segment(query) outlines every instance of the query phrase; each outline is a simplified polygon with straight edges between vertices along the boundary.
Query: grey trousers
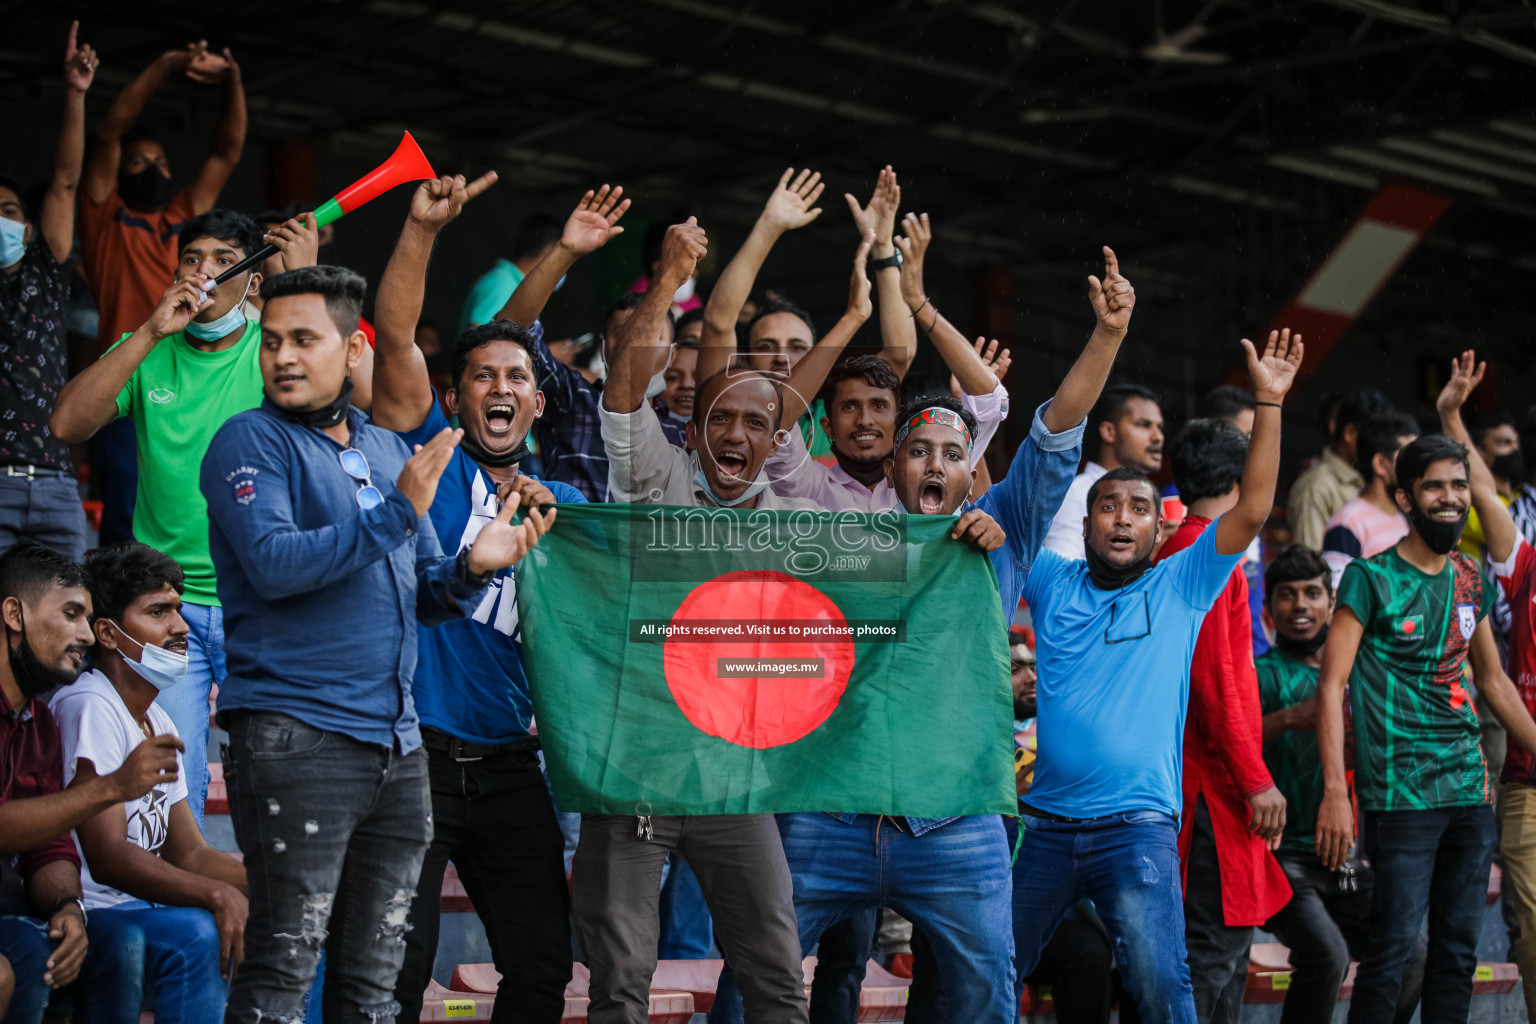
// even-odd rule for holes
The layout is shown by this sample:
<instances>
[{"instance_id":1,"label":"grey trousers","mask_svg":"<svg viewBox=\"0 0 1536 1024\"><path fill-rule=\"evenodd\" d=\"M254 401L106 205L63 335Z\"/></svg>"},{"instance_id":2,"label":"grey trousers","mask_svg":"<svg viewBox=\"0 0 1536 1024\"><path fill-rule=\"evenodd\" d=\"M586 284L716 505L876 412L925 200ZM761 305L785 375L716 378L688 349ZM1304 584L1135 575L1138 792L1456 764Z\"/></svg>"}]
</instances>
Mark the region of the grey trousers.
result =
<instances>
[{"instance_id":1,"label":"grey trousers","mask_svg":"<svg viewBox=\"0 0 1536 1024\"><path fill-rule=\"evenodd\" d=\"M0 553L4 553L23 538L33 539L77 561L83 560L87 541L87 526L77 482L54 471L41 471L34 479L6 476L0 468Z\"/></svg>"},{"instance_id":2,"label":"grey trousers","mask_svg":"<svg viewBox=\"0 0 1536 1024\"><path fill-rule=\"evenodd\" d=\"M644 1024L648 1019L648 993L658 954L660 874L669 852L676 850L695 872L712 916L719 942L736 975L749 1024L806 1024L808 1014L790 874L773 815L652 816L652 839L638 838L635 816L584 815L572 869L572 910L591 976L589 1015L590 1024Z\"/></svg>"}]
</instances>

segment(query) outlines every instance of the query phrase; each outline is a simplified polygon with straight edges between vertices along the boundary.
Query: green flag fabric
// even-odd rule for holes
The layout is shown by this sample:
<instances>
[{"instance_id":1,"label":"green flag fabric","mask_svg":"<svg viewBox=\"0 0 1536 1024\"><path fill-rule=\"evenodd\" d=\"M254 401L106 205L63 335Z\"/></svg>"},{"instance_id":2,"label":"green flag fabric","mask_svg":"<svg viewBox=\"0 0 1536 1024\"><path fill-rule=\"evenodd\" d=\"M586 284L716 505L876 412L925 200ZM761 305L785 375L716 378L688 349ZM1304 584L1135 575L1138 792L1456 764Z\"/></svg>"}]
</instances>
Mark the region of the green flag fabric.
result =
<instances>
[{"instance_id":1,"label":"green flag fabric","mask_svg":"<svg viewBox=\"0 0 1536 1024\"><path fill-rule=\"evenodd\" d=\"M944 516L591 504L560 506L556 524L516 569L522 652L556 801L563 810L625 815L824 811L936 817L1016 811L1011 734L1012 709L1005 621L991 561L973 545L949 538L956 519Z\"/></svg>"}]
</instances>

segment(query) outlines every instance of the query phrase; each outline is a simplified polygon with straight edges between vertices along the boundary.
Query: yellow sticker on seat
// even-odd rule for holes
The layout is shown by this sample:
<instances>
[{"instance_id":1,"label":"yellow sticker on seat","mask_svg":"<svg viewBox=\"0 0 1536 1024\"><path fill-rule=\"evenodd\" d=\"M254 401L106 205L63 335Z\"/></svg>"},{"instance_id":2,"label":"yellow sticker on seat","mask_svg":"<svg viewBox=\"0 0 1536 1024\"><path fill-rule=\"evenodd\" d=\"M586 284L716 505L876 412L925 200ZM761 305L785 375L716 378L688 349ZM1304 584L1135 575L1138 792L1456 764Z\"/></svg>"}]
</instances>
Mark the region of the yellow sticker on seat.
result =
<instances>
[{"instance_id":1,"label":"yellow sticker on seat","mask_svg":"<svg viewBox=\"0 0 1536 1024\"><path fill-rule=\"evenodd\" d=\"M1475 980L1485 981L1492 980L1494 976L1492 967L1487 965L1480 965L1475 968L1474 977Z\"/></svg>"},{"instance_id":2,"label":"yellow sticker on seat","mask_svg":"<svg viewBox=\"0 0 1536 1024\"><path fill-rule=\"evenodd\" d=\"M1277 973L1272 976L1272 990L1277 991L1289 990L1291 979L1291 974L1287 972L1285 973Z\"/></svg>"},{"instance_id":3,"label":"yellow sticker on seat","mask_svg":"<svg viewBox=\"0 0 1536 1024\"><path fill-rule=\"evenodd\" d=\"M450 1018L469 1017L475 1016L476 1006L474 999L449 999L444 1001L445 1016Z\"/></svg>"}]
</instances>

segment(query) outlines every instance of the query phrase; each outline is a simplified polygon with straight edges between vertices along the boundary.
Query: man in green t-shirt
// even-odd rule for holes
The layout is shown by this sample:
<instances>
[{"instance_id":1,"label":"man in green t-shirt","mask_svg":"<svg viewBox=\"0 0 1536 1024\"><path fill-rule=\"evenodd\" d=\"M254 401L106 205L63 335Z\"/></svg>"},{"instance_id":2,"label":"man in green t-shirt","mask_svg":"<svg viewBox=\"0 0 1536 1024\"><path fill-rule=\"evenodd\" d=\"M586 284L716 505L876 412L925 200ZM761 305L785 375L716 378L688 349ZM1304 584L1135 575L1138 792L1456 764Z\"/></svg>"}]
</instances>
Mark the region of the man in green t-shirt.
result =
<instances>
[{"instance_id":1,"label":"man in green t-shirt","mask_svg":"<svg viewBox=\"0 0 1536 1024\"><path fill-rule=\"evenodd\" d=\"M1443 435L1428 435L1404 447L1397 456L1395 500L1411 524L1408 537L1380 555L1354 561L1345 569L1323 658L1317 700L1317 733L1323 773L1323 797L1317 816L1314 847L1327 868L1343 867L1354 838L1344 759L1344 693L1349 687L1356 758L1355 786L1363 818L1363 848L1376 873L1368 940L1351 1001L1350 1024L1392 1020L1422 921L1429 913L1429 961L1437 966L1425 978L1421 1001L1424 1020L1466 1020L1469 1011L1478 939L1495 838L1490 782L1482 753L1477 714L1463 680L1469 661L1484 705L1503 723L1513 741L1536 752L1536 726L1502 667L1487 618L1493 596L1475 562L1454 551L1471 503L1466 449Z\"/></svg>"},{"instance_id":2,"label":"man in green t-shirt","mask_svg":"<svg viewBox=\"0 0 1536 1024\"><path fill-rule=\"evenodd\" d=\"M1292 885L1293 897L1264 927L1290 948L1291 976L1280 1024L1303 1024L1330 1019L1351 959L1362 955L1368 931L1374 878L1370 868L1353 857L1341 872L1330 871L1317 856L1314 846L1315 821L1323 793L1323 775L1315 731L1319 670L1333 605L1330 567L1317 552L1298 543L1283 550L1265 571L1265 609L1275 634L1275 643L1256 663L1263 719L1264 760L1287 803L1287 828L1275 855ZM1424 948L1420 943L1402 988L1395 1020L1407 1024L1417 1006L1423 974Z\"/></svg>"},{"instance_id":3,"label":"man in green t-shirt","mask_svg":"<svg viewBox=\"0 0 1536 1024\"><path fill-rule=\"evenodd\" d=\"M456 334L495 319L528 273L550 254L560 240L563 226L561 221L547 214L537 213L526 218L519 226L514 239L511 259L499 258L493 266L475 281L462 304Z\"/></svg>"},{"instance_id":4,"label":"man in green t-shirt","mask_svg":"<svg viewBox=\"0 0 1536 1024\"><path fill-rule=\"evenodd\" d=\"M201 828L208 781L207 761L208 707L211 688L224 676L222 616L209 549L206 503L199 488L200 467L212 436L229 417L260 405L263 392L259 364L260 322L246 317L246 301L259 287L262 277L256 269L215 288L212 280L263 245L263 233L251 219L231 210L214 209L187 222L180 233L175 279L147 321L65 385L53 412L50 430L67 443L82 443L116 418L131 418L136 432L139 473L133 528L136 539L173 558L186 572L181 614L190 627L187 674L182 682L162 692L156 701L173 721L186 746L188 802ZM286 260L300 261L296 234L271 235Z\"/></svg>"}]
</instances>

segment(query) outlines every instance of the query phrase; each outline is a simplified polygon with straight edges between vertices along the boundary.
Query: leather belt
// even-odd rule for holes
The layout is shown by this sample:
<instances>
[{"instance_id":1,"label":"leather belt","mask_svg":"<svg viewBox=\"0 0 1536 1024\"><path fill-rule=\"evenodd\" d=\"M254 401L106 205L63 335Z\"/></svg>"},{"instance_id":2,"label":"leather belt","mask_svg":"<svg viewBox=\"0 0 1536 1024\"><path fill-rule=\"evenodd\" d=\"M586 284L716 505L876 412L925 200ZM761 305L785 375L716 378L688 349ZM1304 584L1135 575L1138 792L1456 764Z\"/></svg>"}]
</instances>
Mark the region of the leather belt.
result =
<instances>
[{"instance_id":1,"label":"leather belt","mask_svg":"<svg viewBox=\"0 0 1536 1024\"><path fill-rule=\"evenodd\" d=\"M456 761L473 761L502 754L518 752L532 753L540 749L539 740L535 735L500 744L479 744L465 741L459 738L429 727L421 727L422 746L430 751L441 753Z\"/></svg>"}]
</instances>

